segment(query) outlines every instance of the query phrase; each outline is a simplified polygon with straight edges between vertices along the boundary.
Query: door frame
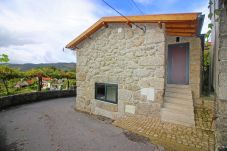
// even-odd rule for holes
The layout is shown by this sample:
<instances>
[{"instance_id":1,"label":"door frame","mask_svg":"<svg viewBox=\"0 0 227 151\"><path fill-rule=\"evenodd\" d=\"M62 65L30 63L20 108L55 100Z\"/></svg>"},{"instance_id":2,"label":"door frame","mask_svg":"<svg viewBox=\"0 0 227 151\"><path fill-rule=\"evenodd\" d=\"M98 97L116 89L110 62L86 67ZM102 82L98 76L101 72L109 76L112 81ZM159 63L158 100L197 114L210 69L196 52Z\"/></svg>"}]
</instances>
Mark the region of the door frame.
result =
<instances>
[{"instance_id":1,"label":"door frame","mask_svg":"<svg viewBox=\"0 0 227 151\"><path fill-rule=\"evenodd\" d=\"M174 48L178 46L181 46L186 47L186 83L183 85L189 85L189 77L190 77L189 75L190 71L189 73L190 69L190 53L189 55L190 51L189 53L190 50L189 43L177 43L173 44L168 44L167 55L168 56L167 59L167 84L175 84L171 82L169 78L170 76L171 70L171 66L169 62L170 58L169 51Z\"/></svg>"}]
</instances>

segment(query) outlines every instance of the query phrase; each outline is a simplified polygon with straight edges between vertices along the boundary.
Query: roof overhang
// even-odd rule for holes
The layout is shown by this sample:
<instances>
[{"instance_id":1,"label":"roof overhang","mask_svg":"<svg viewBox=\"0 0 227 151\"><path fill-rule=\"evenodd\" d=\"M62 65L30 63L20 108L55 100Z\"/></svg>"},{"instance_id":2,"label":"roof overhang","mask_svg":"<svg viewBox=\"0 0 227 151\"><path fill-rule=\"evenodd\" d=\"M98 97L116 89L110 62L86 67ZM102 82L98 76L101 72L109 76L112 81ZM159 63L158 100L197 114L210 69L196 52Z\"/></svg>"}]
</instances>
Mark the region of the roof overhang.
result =
<instances>
[{"instance_id":1,"label":"roof overhang","mask_svg":"<svg viewBox=\"0 0 227 151\"><path fill-rule=\"evenodd\" d=\"M132 16L126 16L127 18L120 16L104 17L99 20L85 31L65 46L67 47L65 48L74 49L75 49L77 45L97 31L99 29L103 27L103 26L108 27L108 24L113 23L125 23L129 25L131 25L131 23L156 23L161 24L159 25L165 24L165 31L167 35L174 36L186 36L190 37L199 35L200 33L204 18L204 15L201 15L201 13L180 13L176 14L164 14L152 15Z\"/></svg>"}]
</instances>

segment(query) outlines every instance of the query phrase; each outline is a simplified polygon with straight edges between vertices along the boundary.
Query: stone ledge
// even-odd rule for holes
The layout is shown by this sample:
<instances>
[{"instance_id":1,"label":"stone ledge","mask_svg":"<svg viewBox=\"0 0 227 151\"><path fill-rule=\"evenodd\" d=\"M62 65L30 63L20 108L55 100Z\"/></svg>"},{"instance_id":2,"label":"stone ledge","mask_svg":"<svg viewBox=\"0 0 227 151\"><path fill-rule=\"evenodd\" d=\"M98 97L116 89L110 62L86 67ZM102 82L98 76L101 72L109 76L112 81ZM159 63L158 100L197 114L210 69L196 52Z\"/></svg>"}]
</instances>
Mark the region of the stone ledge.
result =
<instances>
[{"instance_id":1,"label":"stone ledge","mask_svg":"<svg viewBox=\"0 0 227 151\"><path fill-rule=\"evenodd\" d=\"M105 102L97 100L96 103L96 107L109 111L114 112L118 112L118 105L116 104Z\"/></svg>"}]
</instances>

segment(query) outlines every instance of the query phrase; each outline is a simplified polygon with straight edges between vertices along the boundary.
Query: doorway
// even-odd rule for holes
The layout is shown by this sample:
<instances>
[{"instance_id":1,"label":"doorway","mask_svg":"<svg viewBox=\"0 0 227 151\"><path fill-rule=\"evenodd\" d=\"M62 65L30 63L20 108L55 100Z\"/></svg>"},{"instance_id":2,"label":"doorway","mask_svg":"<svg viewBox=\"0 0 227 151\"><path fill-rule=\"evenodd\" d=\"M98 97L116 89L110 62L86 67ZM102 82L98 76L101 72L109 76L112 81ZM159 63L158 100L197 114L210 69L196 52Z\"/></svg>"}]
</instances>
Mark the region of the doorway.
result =
<instances>
[{"instance_id":1,"label":"doorway","mask_svg":"<svg viewBox=\"0 0 227 151\"><path fill-rule=\"evenodd\" d=\"M168 72L167 83L170 84L177 84L188 85L189 83L189 43L183 43L179 44L172 44L168 46Z\"/></svg>"}]
</instances>

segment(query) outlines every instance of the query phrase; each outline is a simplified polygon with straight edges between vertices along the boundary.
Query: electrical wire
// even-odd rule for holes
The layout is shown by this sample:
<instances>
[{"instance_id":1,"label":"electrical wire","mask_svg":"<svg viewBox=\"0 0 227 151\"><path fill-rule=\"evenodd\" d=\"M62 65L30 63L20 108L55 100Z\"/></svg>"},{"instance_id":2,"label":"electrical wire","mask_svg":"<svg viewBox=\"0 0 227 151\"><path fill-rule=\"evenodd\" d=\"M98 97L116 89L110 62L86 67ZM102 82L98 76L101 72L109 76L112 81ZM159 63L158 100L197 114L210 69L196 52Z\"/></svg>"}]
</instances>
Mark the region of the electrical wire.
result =
<instances>
[{"instance_id":1,"label":"electrical wire","mask_svg":"<svg viewBox=\"0 0 227 151\"><path fill-rule=\"evenodd\" d=\"M138 11L139 9L139 11L143 16L144 14L144 13L138 6L134 0L131 0L131 1L137 9Z\"/></svg>"},{"instance_id":2,"label":"electrical wire","mask_svg":"<svg viewBox=\"0 0 227 151\"><path fill-rule=\"evenodd\" d=\"M147 27L143 28L132 22L130 22L130 20L120 12L108 3L104 0L102 0L104 3L116 12L123 17L130 23L131 23L136 26L136 27L140 29L144 32L146 32L146 28Z\"/></svg>"}]
</instances>

